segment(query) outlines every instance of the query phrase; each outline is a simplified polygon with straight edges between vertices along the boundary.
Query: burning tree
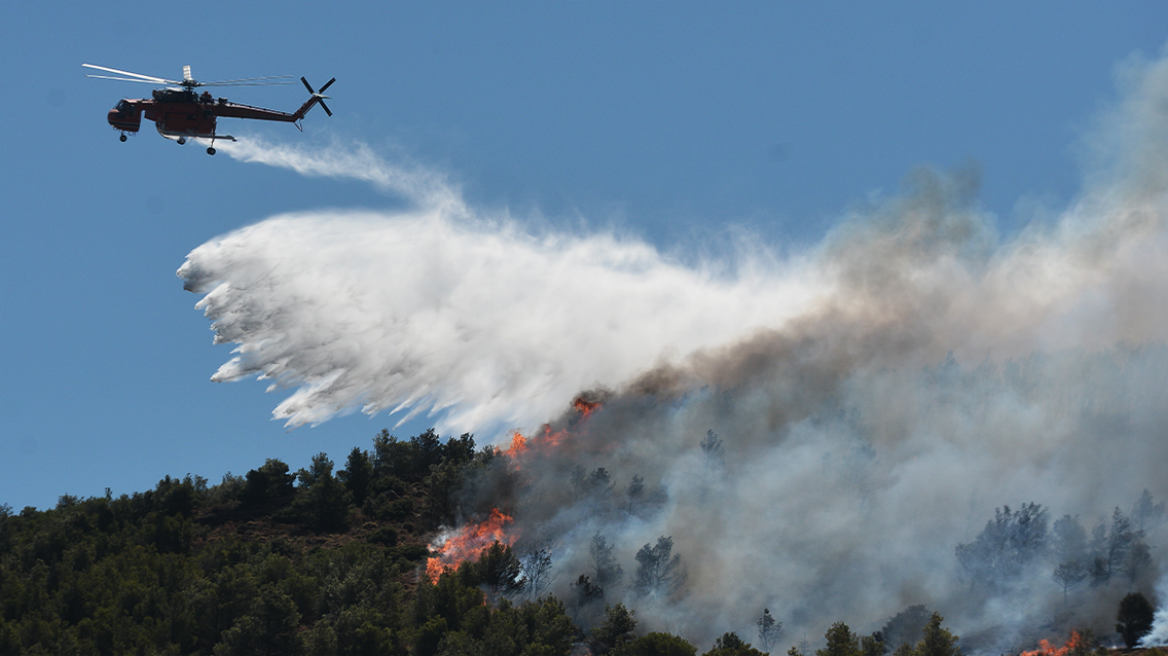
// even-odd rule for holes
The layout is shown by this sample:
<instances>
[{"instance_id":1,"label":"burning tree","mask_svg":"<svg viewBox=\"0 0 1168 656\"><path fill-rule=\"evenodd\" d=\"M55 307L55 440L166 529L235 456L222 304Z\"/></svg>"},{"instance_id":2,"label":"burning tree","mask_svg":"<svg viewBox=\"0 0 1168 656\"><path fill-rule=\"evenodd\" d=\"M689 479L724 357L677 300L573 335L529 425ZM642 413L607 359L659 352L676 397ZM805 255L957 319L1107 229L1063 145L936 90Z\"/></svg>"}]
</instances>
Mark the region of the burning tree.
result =
<instances>
[{"instance_id":1,"label":"burning tree","mask_svg":"<svg viewBox=\"0 0 1168 656\"><path fill-rule=\"evenodd\" d=\"M437 555L428 559L426 569L430 581L435 583L445 568L456 568L460 563L476 557L484 550L496 544L510 545L515 537L506 533L506 526L512 523L513 518L493 508L487 519L478 523L468 523L447 538L441 546L434 549Z\"/></svg>"},{"instance_id":2,"label":"burning tree","mask_svg":"<svg viewBox=\"0 0 1168 656\"><path fill-rule=\"evenodd\" d=\"M1087 656L1092 653L1093 635L1090 631L1081 631L1073 630L1069 639L1064 645L1057 647L1046 639L1040 640L1039 649L1021 652L1020 656Z\"/></svg>"}]
</instances>

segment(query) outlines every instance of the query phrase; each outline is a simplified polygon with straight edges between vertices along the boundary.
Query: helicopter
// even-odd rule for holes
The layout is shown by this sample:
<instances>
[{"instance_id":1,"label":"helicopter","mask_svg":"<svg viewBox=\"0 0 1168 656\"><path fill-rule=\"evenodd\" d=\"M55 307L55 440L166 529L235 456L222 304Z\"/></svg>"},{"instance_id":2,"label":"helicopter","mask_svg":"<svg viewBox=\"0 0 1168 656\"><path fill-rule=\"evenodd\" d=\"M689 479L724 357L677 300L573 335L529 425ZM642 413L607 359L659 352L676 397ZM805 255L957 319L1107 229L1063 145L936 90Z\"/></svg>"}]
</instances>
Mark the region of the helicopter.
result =
<instances>
[{"instance_id":1,"label":"helicopter","mask_svg":"<svg viewBox=\"0 0 1168 656\"><path fill-rule=\"evenodd\" d=\"M112 127L121 132L120 141L126 142L128 133L138 133L143 115L154 123L160 135L181 145L191 138L210 139L207 154L215 155L214 141L235 141L234 136L216 133L217 117L226 117L290 122L302 131L300 121L314 105L319 104L330 118L333 114L325 103L324 91L336 81L331 79L315 91L304 77L299 78L311 95L308 101L292 113L229 102L226 98L215 98L208 92L196 93L196 88L215 86L247 86L279 84L294 84L290 76L273 76L204 82L195 80L191 75L191 66L184 66L182 80L174 80L139 74L91 64L82 64L87 68L117 74L124 77L86 74L87 77L172 86L153 90L151 99L123 99L108 112L107 119Z\"/></svg>"}]
</instances>

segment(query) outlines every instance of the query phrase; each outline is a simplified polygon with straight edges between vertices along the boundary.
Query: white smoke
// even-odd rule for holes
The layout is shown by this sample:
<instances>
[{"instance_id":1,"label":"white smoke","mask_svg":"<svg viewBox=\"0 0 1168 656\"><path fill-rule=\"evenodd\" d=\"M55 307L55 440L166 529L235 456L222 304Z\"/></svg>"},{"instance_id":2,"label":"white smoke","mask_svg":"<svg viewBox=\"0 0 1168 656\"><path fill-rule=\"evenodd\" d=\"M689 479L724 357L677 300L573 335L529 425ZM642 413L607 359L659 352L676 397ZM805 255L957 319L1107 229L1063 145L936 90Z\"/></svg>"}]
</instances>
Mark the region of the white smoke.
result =
<instances>
[{"instance_id":1,"label":"white smoke","mask_svg":"<svg viewBox=\"0 0 1168 656\"><path fill-rule=\"evenodd\" d=\"M557 595L586 568L588 540L599 530L616 543L629 572L638 546L669 534L691 570L687 595L667 603L636 600L628 589L609 594L637 605L644 628L659 627L704 639L733 628L745 636L763 606L794 629L814 636L838 619L870 631L908 604L925 603L941 610L960 633L995 625L1003 634L980 643L984 649L1010 648L1023 622L1047 617L1063 600L1048 571L1031 571L1016 595L973 602L953 556L956 543L971 541L997 506L1037 500L1058 514L1080 514L1087 525L1147 489L1162 499L1168 492L1160 470L1168 455L1162 429L1168 413L1168 111L1168 60L1125 65L1123 99L1104 119L1094 145L1102 162L1076 200L1053 221L1037 223L1004 241L976 202L976 174L916 172L903 196L844 218L819 246L792 257L745 245L730 257L689 265L631 237L540 230L508 215L469 208L438 175L402 172L365 149L311 153L261 145L239 157L313 174L358 177L408 195L419 207L407 213L321 211L274 217L192 250L179 272L213 323L217 341L237 344L237 355L214 375L223 381L259 374L295 391L274 413L295 427L359 407L368 412L438 410L438 425L494 438L510 427L529 429L555 417L581 390L608 390L605 408L574 427L580 441L544 464L524 464L535 491L518 503L523 534L553 538L563 570ZM664 493L654 513L620 513L613 506L571 497L564 477L573 465L608 468L620 494L634 474ZM1107 627L1114 615L1113 590L1079 591L1080 619ZM725 437L725 475L709 478L697 443L709 428Z\"/></svg>"},{"instance_id":2,"label":"white smoke","mask_svg":"<svg viewBox=\"0 0 1168 656\"><path fill-rule=\"evenodd\" d=\"M1158 582L1156 589L1157 596L1161 603L1154 616L1152 628L1149 633L1142 638L1136 646L1141 647L1152 647L1168 645L1168 602L1168 575Z\"/></svg>"}]
</instances>

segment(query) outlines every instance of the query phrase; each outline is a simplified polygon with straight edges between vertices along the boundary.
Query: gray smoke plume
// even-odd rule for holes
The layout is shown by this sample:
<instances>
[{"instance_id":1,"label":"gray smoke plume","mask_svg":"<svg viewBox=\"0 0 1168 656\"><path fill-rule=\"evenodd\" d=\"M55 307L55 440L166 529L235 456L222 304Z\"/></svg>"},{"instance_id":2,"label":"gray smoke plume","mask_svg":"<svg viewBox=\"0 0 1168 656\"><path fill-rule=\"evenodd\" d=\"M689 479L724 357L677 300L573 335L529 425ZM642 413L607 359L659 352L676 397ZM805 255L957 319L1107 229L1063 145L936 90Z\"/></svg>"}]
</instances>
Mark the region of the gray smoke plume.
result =
<instances>
[{"instance_id":1,"label":"gray smoke plume","mask_svg":"<svg viewBox=\"0 0 1168 656\"><path fill-rule=\"evenodd\" d=\"M787 641L814 640L835 620L869 632L910 604L939 610L972 652L1014 650L1075 625L1109 631L1118 599L1131 588L1151 592L1160 551L1150 539L1150 564L1116 566L1092 585L1060 587L1051 577L1058 561L1053 547L1016 547L1007 566L958 560L957 545L974 545L997 509L1041 503L1051 521L1068 514L1115 536L1114 508L1127 512L1146 488L1156 500L1168 496L1162 463L1168 461L1168 257L1168 60L1126 64L1122 101L1106 116L1092 145L1098 162L1079 197L1057 217L1003 240L977 202L977 173L917 171L901 196L852 212L813 250L787 259L744 246L734 261L687 266L631 238L526 231L520 221L467 208L452 191L418 194L419 210L406 214L316 212L276 217L198 247L178 272L213 322L217 341L235 343L239 355L218 370L216 381L258 374L296 390L274 413L294 426L350 410L437 411L440 427L500 437L511 427L529 434L528 450L515 456L519 495L508 501L525 542L554 545L555 595L572 600L578 574L596 575L595 537L602 536L627 574L604 591L604 601L636 607L642 630L667 629L704 644L728 629L749 637L764 607L786 625ZM681 562L672 585L646 583L637 576L661 536ZM542 424L581 392L602 406L585 417L572 408L548 423L555 440L539 437ZM465 507L476 509L473 484Z\"/></svg>"}]
</instances>

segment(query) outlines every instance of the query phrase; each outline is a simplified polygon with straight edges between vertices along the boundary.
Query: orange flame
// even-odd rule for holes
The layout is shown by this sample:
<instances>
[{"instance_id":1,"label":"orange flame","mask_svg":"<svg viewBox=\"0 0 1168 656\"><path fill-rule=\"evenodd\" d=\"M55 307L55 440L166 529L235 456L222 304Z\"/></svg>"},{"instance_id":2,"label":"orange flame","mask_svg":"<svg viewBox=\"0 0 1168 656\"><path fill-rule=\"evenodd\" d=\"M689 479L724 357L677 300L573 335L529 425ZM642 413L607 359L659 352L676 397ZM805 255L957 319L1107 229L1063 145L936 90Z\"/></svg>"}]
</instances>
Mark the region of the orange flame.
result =
<instances>
[{"instance_id":1,"label":"orange flame","mask_svg":"<svg viewBox=\"0 0 1168 656\"><path fill-rule=\"evenodd\" d=\"M1039 648L1035 650L1022 652L1019 656L1066 656L1070 653L1076 651L1080 652L1084 651L1086 646L1084 636L1077 631L1072 631L1071 636L1067 643L1061 647L1057 647L1051 644L1048 640L1044 639L1040 640Z\"/></svg>"},{"instance_id":2,"label":"orange flame","mask_svg":"<svg viewBox=\"0 0 1168 656\"><path fill-rule=\"evenodd\" d=\"M440 575L448 569L457 568L462 562L477 557L479 553L497 541L506 545L511 545L517 536L507 534L505 527L513 522L513 518L496 509L492 509L488 518L480 523L469 523L460 528L457 532L446 540L442 546L433 550L438 554L427 559L426 572L431 583L436 583Z\"/></svg>"},{"instance_id":3,"label":"orange flame","mask_svg":"<svg viewBox=\"0 0 1168 656\"><path fill-rule=\"evenodd\" d=\"M573 405L576 410L581 413L582 417L588 417L592 412L600 407L600 402L590 402L581 397L574 398Z\"/></svg>"},{"instance_id":4,"label":"orange flame","mask_svg":"<svg viewBox=\"0 0 1168 656\"><path fill-rule=\"evenodd\" d=\"M530 450L543 451L557 447L570 435L568 429L553 432L549 424L543 424L540 434L529 438L517 431L513 433L510 447L502 452L514 461ZM573 400L572 406L580 413L580 419L584 419L601 407L601 402L589 402L582 397L578 397Z\"/></svg>"},{"instance_id":5,"label":"orange flame","mask_svg":"<svg viewBox=\"0 0 1168 656\"><path fill-rule=\"evenodd\" d=\"M527 450L527 439L520 432L516 431L513 433L511 445L504 453L506 456L513 458L519 454Z\"/></svg>"}]
</instances>

